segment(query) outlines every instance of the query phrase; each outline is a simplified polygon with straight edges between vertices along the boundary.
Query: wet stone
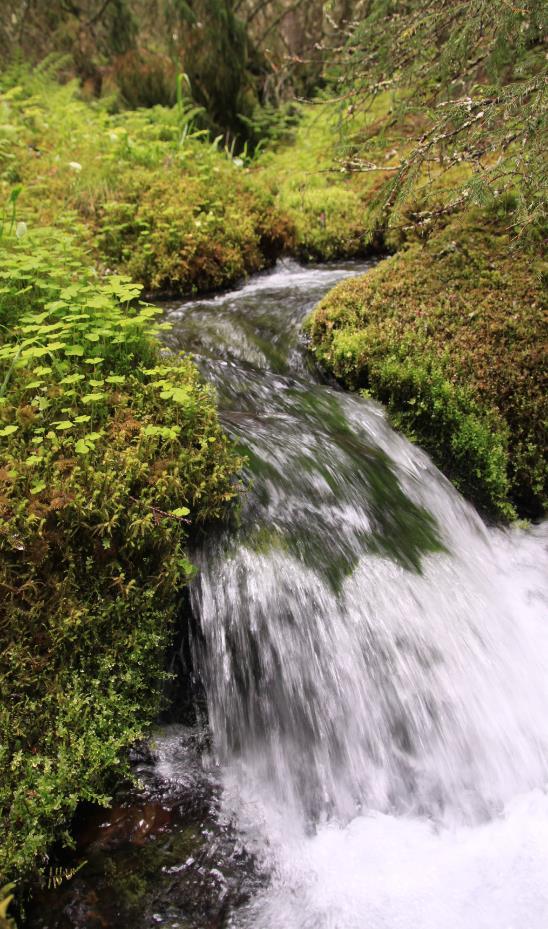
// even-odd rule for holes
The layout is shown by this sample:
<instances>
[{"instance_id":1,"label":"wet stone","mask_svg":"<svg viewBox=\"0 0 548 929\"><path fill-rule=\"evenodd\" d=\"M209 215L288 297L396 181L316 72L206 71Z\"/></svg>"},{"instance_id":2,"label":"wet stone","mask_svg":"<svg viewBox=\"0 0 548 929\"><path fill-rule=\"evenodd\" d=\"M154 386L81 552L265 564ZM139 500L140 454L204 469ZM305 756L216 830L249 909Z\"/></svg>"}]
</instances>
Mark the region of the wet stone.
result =
<instances>
[{"instance_id":1,"label":"wet stone","mask_svg":"<svg viewBox=\"0 0 548 929\"><path fill-rule=\"evenodd\" d=\"M149 929L158 925L171 929L217 929L224 925L229 911L246 902L260 885L261 879L250 856L242 850L240 841L219 812L220 789L204 757L205 735L198 730L180 726L171 726L159 732L153 741L140 747L135 760L135 772L140 782L138 786L120 793L112 807L107 809L93 807L83 810L76 825L76 847L72 861L63 861L64 872L78 871L55 888L40 890L35 896L27 923L30 929Z\"/></svg>"}]
</instances>

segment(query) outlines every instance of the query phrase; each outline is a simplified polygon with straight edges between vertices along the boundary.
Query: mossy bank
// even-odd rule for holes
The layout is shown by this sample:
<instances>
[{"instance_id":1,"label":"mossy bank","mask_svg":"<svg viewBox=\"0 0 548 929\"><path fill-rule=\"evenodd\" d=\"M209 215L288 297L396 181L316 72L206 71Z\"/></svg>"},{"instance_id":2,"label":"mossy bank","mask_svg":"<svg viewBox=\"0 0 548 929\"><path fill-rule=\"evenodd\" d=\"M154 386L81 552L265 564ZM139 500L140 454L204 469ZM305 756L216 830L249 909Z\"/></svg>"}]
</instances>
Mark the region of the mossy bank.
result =
<instances>
[{"instance_id":1,"label":"mossy bank","mask_svg":"<svg viewBox=\"0 0 548 929\"><path fill-rule=\"evenodd\" d=\"M81 799L103 802L110 785L124 774L123 749L138 737L158 709L164 654L171 637L181 589L193 572L185 551L189 531L224 512L237 493L235 478L240 464L219 424L213 394L201 381L190 359L161 356L154 323L158 310L139 303L139 288L119 274L100 278L73 237L51 228L31 231L19 238L5 229L0 242L0 435L3 449L0 471L0 605L2 701L0 759L0 872L4 878L23 875L46 863L48 846L58 837Z\"/></svg>"},{"instance_id":2,"label":"mossy bank","mask_svg":"<svg viewBox=\"0 0 548 929\"><path fill-rule=\"evenodd\" d=\"M177 295L229 286L242 277L272 264L278 255L293 245L292 223L277 208L265 186L253 182L243 160L222 147L219 140L211 142L205 132L194 127L197 108L181 97L177 105L110 114L108 100L92 103L81 100L76 83L60 85L50 75L16 67L0 78L0 204L16 186L21 189L17 207L17 218L29 225L54 225L74 229L93 250L95 261L105 268L122 270L151 292Z\"/></svg>"},{"instance_id":3,"label":"mossy bank","mask_svg":"<svg viewBox=\"0 0 548 929\"><path fill-rule=\"evenodd\" d=\"M546 472L544 454L546 411L543 347L546 335L545 266L533 247L518 243L511 233L512 217L487 211L467 210L440 225L425 241L408 242L401 252L381 263L364 277L342 283L318 306L307 323L313 353L320 364L350 389L361 389L386 404L396 426L429 451L440 467L468 497L487 512L507 519L517 513L537 517L546 506Z\"/></svg>"},{"instance_id":4,"label":"mossy bank","mask_svg":"<svg viewBox=\"0 0 548 929\"><path fill-rule=\"evenodd\" d=\"M272 262L291 239L291 224L280 216L269 193L250 184L242 163L194 128L192 106L181 97L175 107L111 115L107 102L84 103L75 84L60 85L40 67L33 73L17 65L0 79L0 643L2 690L0 757L0 881L31 875L46 866L52 841L70 839L64 830L80 800L106 801L110 788L126 773L124 750L145 730L159 708L165 652L171 641L179 597L193 570L185 553L189 531L225 514L238 493L239 460L219 425L213 392L201 382L191 359L164 356L158 345L157 309L139 303L141 290L186 293L224 286Z\"/></svg>"}]
</instances>

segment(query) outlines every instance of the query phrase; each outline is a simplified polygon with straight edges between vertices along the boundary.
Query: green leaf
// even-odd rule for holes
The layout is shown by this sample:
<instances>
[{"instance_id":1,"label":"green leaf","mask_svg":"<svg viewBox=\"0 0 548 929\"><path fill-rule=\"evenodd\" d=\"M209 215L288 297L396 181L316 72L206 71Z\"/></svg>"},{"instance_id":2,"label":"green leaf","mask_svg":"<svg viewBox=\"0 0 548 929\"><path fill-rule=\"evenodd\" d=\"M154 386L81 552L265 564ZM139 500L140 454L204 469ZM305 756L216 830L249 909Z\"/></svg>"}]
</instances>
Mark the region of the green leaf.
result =
<instances>
[{"instance_id":1,"label":"green leaf","mask_svg":"<svg viewBox=\"0 0 548 929\"><path fill-rule=\"evenodd\" d=\"M98 402L104 399L106 393L102 392L95 392L86 395L82 397L82 402L85 404L89 404Z\"/></svg>"},{"instance_id":2,"label":"green leaf","mask_svg":"<svg viewBox=\"0 0 548 929\"><path fill-rule=\"evenodd\" d=\"M179 404L184 404L188 403L189 399L189 392L187 388L173 388L172 395L171 399L175 402Z\"/></svg>"},{"instance_id":3,"label":"green leaf","mask_svg":"<svg viewBox=\"0 0 548 929\"><path fill-rule=\"evenodd\" d=\"M89 454L90 450L91 450L91 446L86 443L83 439L79 439L76 443L75 448L75 452L80 455L84 455Z\"/></svg>"},{"instance_id":4,"label":"green leaf","mask_svg":"<svg viewBox=\"0 0 548 929\"><path fill-rule=\"evenodd\" d=\"M1 429L0 432L0 436L7 436L11 435L17 431L18 431L19 427L20 426L14 425L8 425Z\"/></svg>"},{"instance_id":5,"label":"green leaf","mask_svg":"<svg viewBox=\"0 0 548 929\"><path fill-rule=\"evenodd\" d=\"M49 353L50 349L49 347L44 347L35 346L24 349L20 356L23 358L38 358L43 356Z\"/></svg>"},{"instance_id":6,"label":"green leaf","mask_svg":"<svg viewBox=\"0 0 548 929\"><path fill-rule=\"evenodd\" d=\"M42 480L38 482L31 486L30 491L31 494L35 495L39 493L44 490L46 486L46 482Z\"/></svg>"},{"instance_id":7,"label":"green leaf","mask_svg":"<svg viewBox=\"0 0 548 929\"><path fill-rule=\"evenodd\" d=\"M59 422L56 426L56 429L61 431L65 431L70 429L73 428L74 424L73 422L67 420Z\"/></svg>"},{"instance_id":8,"label":"green leaf","mask_svg":"<svg viewBox=\"0 0 548 929\"><path fill-rule=\"evenodd\" d=\"M156 307L146 306L140 310L138 318L143 318L145 319L150 318L162 313L161 309Z\"/></svg>"},{"instance_id":9,"label":"green leaf","mask_svg":"<svg viewBox=\"0 0 548 929\"><path fill-rule=\"evenodd\" d=\"M69 356L78 356L80 357L84 355L84 348L79 345L75 344L73 345L69 345L65 346L65 354Z\"/></svg>"},{"instance_id":10,"label":"green leaf","mask_svg":"<svg viewBox=\"0 0 548 929\"><path fill-rule=\"evenodd\" d=\"M186 507L179 507L179 508L172 510L171 511L171 515L178 517L182 517L186 516L190 514L190 509Z\"/></svg>"},{"instance_id":11,"label":"green leaf","mask_svg":"<svg viewBox=\"0 0 548 929\"><path fill-rule=\"evenodd\" d=\"M11 204L15 204L22 191L23 187L22 185L16 185L12 190L7 201Z\"/></svg>"}]
</instances>

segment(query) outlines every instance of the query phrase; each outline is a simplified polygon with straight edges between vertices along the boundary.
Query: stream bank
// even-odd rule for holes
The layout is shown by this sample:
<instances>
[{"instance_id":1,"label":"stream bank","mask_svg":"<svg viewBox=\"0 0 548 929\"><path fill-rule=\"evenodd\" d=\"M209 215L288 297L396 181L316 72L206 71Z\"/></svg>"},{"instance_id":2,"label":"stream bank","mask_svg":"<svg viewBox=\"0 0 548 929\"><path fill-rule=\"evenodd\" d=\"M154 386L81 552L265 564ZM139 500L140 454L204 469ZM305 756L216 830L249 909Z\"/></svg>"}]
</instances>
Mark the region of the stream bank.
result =
<instances>
[{"instance_id":1,"label":"stream bank","mask_svg":"<svg viewBox=\"0 0 548 929\"><path fill-rule=\"evenodd\" d=\"M148 287L166 291L220 288L272 263L283 250L295 250L306 258L362 254L368 248L364 210L372 186L349 179L332 184L320 164L308 191L305 179L330 125L321 126L296 178L291 175L291 146L283 153L285 175L278 186L275 155L266 186L228 154L193 137L188 109L156 108L147 112L112 114L78 100L71 86L44 85L43 77L25 74L2 94L2 186L12 219L1 246L11 280L2 307L4 325L14 309L29 313L31 362L9 381L8 403L0 410L9 466L0 470L7 572L3 580L9 590L7 676L17 700L6 712L6 731L10 732L3 797L9 841L2 843L9 869L24 870L43 855L81 796L100 798L117 779L123 750L156 712L161 656L171 633L177 591L192 573L185 551L187 517L199 522L221 513L239 491L233 479L239 465L218 427L212 395L202 389L189 361L166 370L147 337L114 360L103 358L114 306L117 326L134 311L138 290L111 268L133 273ZM472 441L458 449L462 460L478 443L496 510L506 516L517 495L509 496L504 430L465 419L465 439L472 431ZM67 289L73 312L91 310L93 328L81 354L72 351L76 342L49 337L40 327L61 324L61 319L40 318L47 302ZM389 544L379 528L374 544L388 546L405 561L417 561L413 534L427 547L439 544L419 513L408 511L405 519L395 519ZM396 390L377 391L419 441L434 451L446 435L417 429L409 411L428 389L410 378L403 411L397 408ZM279 531L257 530L256 546L268 546L273 540L313 563L331 526L325 524L308 546L292 534L282 542ZM288 339L267 325L251 359L262 355L286 375L293 363L282 363ZM524 498L536 493L538 441L535 437L532 457L526 448L520 459L530 471ZM189 439L191 456L172 430L179 428L179 406L192 410ZM220 334L211 319L221 304L213 302L199 325L210 338L210 355ZM338 553L330 571L340 584L354 563L349 551ZM360 376L330 368L349 386L360 385L365 362L360 348L354 359ZM52 563L76 565L67 585L55 585ZM2 374L11 372L19 331L2 358ZM474 499L477 459L471 458L471 475L461 486ZM376 520L381 525L385 489L379 479ZM37 601L33 585L44 583L53 594ZM199 347L199 335L191 334L176 347ZM412 248L417 274L426 251ZM70 292L77 278L85 279L86 292ZM45 718L42 714L41 686L49 693ZM429 265L430 280L437 280L438 258ZM160 571L149 557L152 548L163 563ZM222 347L228 358L237 357L237 346ZM235 410L225 421L231 428L242 412ZM524 410L536 431L537 411ZM451 378L443 379L441 394L453 389ZM328 406L325 411L330 422L341 417ZM368 374L364 381L373 393L376 381ZM123 695L112 684L115 667ZM439 303L437 291L428 295L433 307ZM373 455L361 449L373 472ZM128 476L121 494L118 475ZM247 345L245 324L238 337ZM96 642L113 648L97 652ZM16 509L25 506L28 520Z\"/></svg>"},{"instance_id":2,"label":"stream bank","mask_svg":"<svg viewBox=\"0 0 548 929\"><path fill-rule=\"evenodd\" d=\"M422 241L408 241L396 255L380 263L370 275L341 284L327 295L306 323L316 361L346 388L363 391L387 405L393 424L428 452L461 492L491 518L507 520L520 516L536 519L544 514L548 500L545 449L545 425L548 412L545 387L546 297L544 263L536 243L518 243L511 234L512 208L506 214L470 209L438 223Z\"/></svg>"}]
</instances>

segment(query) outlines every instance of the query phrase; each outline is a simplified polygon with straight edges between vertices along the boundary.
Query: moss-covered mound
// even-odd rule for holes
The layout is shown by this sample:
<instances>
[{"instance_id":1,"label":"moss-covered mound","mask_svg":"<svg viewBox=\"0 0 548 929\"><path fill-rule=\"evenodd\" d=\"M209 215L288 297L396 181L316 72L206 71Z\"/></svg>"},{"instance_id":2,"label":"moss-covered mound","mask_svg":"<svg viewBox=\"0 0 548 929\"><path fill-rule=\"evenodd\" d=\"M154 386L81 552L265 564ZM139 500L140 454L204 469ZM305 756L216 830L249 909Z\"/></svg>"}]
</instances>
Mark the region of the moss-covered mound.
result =
<instances>
[{"instance_id":1,"label":"moss-covered mound","mask_svg":"<svg viewBox=\"0 0 548 929\"><path fill-rule=\"evenodd\" d=\"M181 100L178 105L109 114L105 102L92 104L79 98L76 84L61 85L39 73L32 75L24 70L0 76L0 205L17 185L21 190L17 206L17 217L31 225L79 225L85 240L94 246L96 261L129 274L151 291L181 294L227 286L245 275L266 267L294 241L291 222L276 209L273 195L252 180L242 161L208 140L207 134L194 128L195 108Z\"/></svg>"},{"instance_id":2,"label":"moss-covered mound","mask_svg":"<svg viewBox=\"0 0 548 929\"><path fill-rule=\"evenodd\" d=\"M396 425L427 450L459 488L484 509L507 517L517 512L536 516L546 505L544 446L546 411L542 347L546 337L545 294L542 283L543 264L534 253L519 247L510 235L511 217L498 218L479 211L466 211L432 234L424 244L416 241L363 277L341 283L319 304L308 323L312 349L318 361L350 389L364 388L387 405Z\"/></svg>"},{"instance_id":3,"label":"moss-covered mound","mask_svg":"<svg viewBox=\"0 0 548 929\"><path fill-rule=\"evenodd\" d=\"M25 233L19 226L19 238L4 229L0 239L0 673L2 688L0 711L0 882L45 862L47 850L81 799L101 801L112 780L123 772L122 752L139 734L158 708L164 652L169 642L181 588L193 571L184 550L190 528L222 513L237 492L233 481L239 463L218 423L213 395L201 382L191 360L162 357L154 334L156 309L139 303L139 288L118 274L100 278L71 237L52 228Z\"/></svg>"},{"instance_id":4,"label":"moss-covered mound","mask_svg":"<svg viewBox=\"0 0 548 929\"><path fill-rule=\"evenodd\" d=\"M331 260L342 257L356 257L371 252L378 243L370 222L370 202L390 175L390 168L398 157L407 129L395 131L391 119L392 95L381 94L366 114L361 114L351 129L372 160L378 160L386 170L365 172L348 170L338 159L340 152L348 149L347 128L339 103L327 100L301 106L299 123L293 139L262 155L253 170L253 176L268 190L281 213L290 219L295 231L294 251L302 260ZM385 128L390 121L391 131Z\"/></svg>"}]
</instances>

